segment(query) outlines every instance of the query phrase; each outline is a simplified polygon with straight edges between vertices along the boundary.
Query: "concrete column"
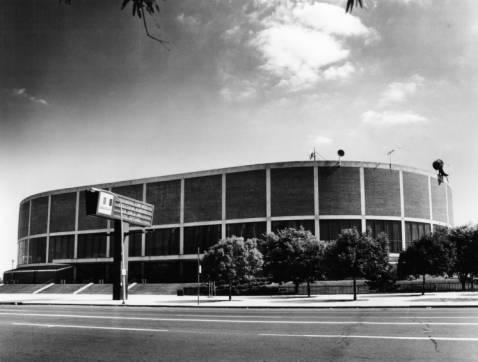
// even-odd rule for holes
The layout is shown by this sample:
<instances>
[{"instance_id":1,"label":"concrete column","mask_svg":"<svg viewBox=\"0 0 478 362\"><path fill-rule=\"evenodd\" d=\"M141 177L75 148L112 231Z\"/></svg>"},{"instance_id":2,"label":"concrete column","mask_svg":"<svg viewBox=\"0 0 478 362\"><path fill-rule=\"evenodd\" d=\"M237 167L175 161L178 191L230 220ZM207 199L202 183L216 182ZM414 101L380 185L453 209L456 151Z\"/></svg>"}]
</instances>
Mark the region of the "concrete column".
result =
<instances>
[{"instance_id":1,"label":"concrete column","mask_svg":"<svg viewBox=\"0 0 478 362\"><path fill-rule=\"evenodd\" d=\"M180 227L179 244L180 242L179 249L179 254L182 255L184 254L184 214L185 192L185 179L181 179L180 188Z\"/></svg>"},{"instance_id":2,"label":"concrete column","mask_svg":"<svg viewBox=\"0 0 478 362\"><path fill-rule=\"evenodd\" d=\"M221 238L224 239L226 238L226 174L222 174L222 202L221 231Z\"/></svg>"},{"instance_id":3,"label":"concrete column","mask_svg":"<svg viewBox=\"0 0 478 362\"><path fill-rule=\"evenodd\" d=\"M320 231L319 212L319 185L318 172L318 168L316 165L314 168L314 214L315 234L316 238L320 240Z\"/></svg>"},{"instance_id":4,"label":"concrete column","mask_svg":"<svg viewBox=\"0 0 478 362\"><path fill-rule=\"evenodd\" d=\"M365 197L365 193L364 172L364 168L360 166L360 186L361 206L361 225L362 233L366 233L366 221L365 217L366 213Z\"/></svg>"},{"instance_id":5,"label":"concrete column","mask_svg":"<svg viewBox=\"0 0 478 362\"><path fill-rule=\"evenodd\" d=\"M433 204L432 199L431 182L431 178L432 177L428 176L428 190L429 206L429 210L430 226L432 233L433 231L433 213L432 208Z\"/></svg>"},{"instance_id":6,"label":"concrete column","mask_svg":"<svg viewBox=\"0 0 478 362\"><path fill-rule=\"evenodd\" d=\"M448 183L445 183L445 193L446 211L446 218L448 226L452 226L450 225L449 210L448 191Z\"/></svg>"},{"instance_id":7,"label":"concrete column","mask_svg":"<svg viewBox=\"0 0 478 362\"><path fill-rule=\"evenodd\" d=\"M405 231L406 233L405 224L405 213L404 196L403 175L403 171L399 171L399 175L400 195L400 209L401 223L402 243L402 250L406 250L406 238Z\"/></svg>"},{"instance_id":8,"label":"concrete column","mask_svg":"<svg viewBox=\"0 0 478 362\"><path fill-rule=\"evenodd\" d=\"M270 167L266 167L266 233L270 233L271 231L271 172Z\"/></svg>"},{"instance_id":9,"label":"concrete column","mask_svg":"<svg viewBox=\"0 0 478 362\"><path fill-rule=\"evenodd\" d=\"M46 234L47 232L46 241L46 248L45 259L45 263L49 263L49 254L50 230L51 210L51 195L49 195L48 198L47 218L47 227Z\"/></svg>"}]
</instances>

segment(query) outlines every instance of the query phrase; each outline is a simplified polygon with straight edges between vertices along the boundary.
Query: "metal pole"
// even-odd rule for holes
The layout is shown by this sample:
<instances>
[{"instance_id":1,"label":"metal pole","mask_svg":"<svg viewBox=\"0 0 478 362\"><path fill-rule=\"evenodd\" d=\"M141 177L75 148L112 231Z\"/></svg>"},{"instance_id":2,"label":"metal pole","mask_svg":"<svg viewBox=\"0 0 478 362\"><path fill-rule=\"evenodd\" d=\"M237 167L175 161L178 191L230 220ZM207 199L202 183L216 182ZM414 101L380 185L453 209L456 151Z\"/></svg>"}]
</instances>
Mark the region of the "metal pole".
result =
<instances>
[{"instance_id":1,"label":"metal pole","mask_svg":"<svg viewBox=\"0 0 478 362\"><path fill-rule=\"evenodd\" d=\"M200 275L201 271L200 258L200 250L198 246L197 251L197 264L198 268L197 279L197 303L199 306L200 300Z\"/></svg>"},{"instance_id":2,"label":"metal pole","mask_svg":"<svg viewBox=\"0 0 478 362\"><path fill-rule=\"evenodd\" d=\"M121 235L121 273L122 295L122 304L125 304L126 296L126 279L125 270L124 249L124 240L123 219L123 209L121 201L120 202L120 213L121 227L120 231Z\"/></svg>"}]
</instances>

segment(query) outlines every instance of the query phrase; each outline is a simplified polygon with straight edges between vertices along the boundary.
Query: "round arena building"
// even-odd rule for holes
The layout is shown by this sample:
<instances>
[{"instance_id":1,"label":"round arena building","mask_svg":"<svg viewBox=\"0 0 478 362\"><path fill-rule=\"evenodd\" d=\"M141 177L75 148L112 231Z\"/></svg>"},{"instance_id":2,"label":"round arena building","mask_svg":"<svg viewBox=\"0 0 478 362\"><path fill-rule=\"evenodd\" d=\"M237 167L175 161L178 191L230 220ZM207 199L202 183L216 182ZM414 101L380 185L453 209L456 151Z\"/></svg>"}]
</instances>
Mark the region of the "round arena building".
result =
<instances>
[{"instance_id":1,"label":"round arena building","mask_svg":"<svg viewBox=\"0 0 478 362\"><path fill-rule=\"evenodd\" d=\"M370 229L374 236L383 231L389 235L392 260L412 241L438 228L449 227L453 225L452 193L448 181L439 185L435 173L404 166L369 162L301 161L252 165L70 188L45 192L27 197L20 203L18 235L18 268L5 273L5 282L36 283L50 281L72 283L111 283L113 255L113 222L85 214L85 191L93 186L154 204L153 227L146 229L131 227L129 242L129 280L140 282L193 282L197 276L197 248L202 252L222 238L230 236L260 237L266 233L287 227L305 227L322 240L334 240L342 229L354 227L363 232Z\"/></svg>"}]
</instances>

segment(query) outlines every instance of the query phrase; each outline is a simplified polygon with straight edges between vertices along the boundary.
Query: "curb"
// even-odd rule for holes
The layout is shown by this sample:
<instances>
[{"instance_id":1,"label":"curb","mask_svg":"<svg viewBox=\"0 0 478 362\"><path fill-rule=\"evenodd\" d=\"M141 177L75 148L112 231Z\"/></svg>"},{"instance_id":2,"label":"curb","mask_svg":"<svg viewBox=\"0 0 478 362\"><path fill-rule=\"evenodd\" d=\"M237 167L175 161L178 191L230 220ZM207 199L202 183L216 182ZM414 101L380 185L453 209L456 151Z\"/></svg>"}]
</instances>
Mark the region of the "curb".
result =
<instances>
[{"instance_id":1,"label":"curb","mask_svg":"<svg viewBox=\"0 0 478 362\"><path fill-rule=\"evenodd\" d=\"M32 305L61 306L72 306L95 307L108 307L141 308L176 308L181 309L185 308L216 309L421 309L470 308L478 308L478 305L465 305L461 304L457 305L406 305L366 306L216 306L194 305L143 304L141 305L104 303L106 304L92 303L50 302L38 302L10 301L8 302L0 302L0 305Z\"/></svg>"}]
</instances>

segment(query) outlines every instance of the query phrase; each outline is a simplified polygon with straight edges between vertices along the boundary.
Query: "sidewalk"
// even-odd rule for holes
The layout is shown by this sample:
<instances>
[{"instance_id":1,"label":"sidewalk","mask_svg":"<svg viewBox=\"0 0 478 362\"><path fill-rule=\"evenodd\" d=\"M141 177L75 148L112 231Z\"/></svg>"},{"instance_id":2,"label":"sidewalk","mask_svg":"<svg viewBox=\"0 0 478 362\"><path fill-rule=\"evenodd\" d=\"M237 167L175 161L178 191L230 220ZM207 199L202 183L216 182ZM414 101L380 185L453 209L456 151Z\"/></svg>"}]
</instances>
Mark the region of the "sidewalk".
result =
<instances>
[{"instance_id":1,"label":"sidewalk","mask_svg":"<svg viewBox=\"0 0 478 362\"><path fill-rule=\"evenodd\" d=\"M308 297L304 296L233 296L230 302L227 296L214 297L200 296L199 307L242 308L379 308L448 307L478 307L478 292L443 292L441 293L427 293L423 296L417 293L407 294L360 294L357 301L353 301L352 295L320 295ZM77 295L67 294L0 294L0 304L19 304L30 305L37 304L115 306L121 306L123 301L113 301L111 294L81 294ZM168 307L198 307L197 296L151 295L130 295L125 304L127 306Z\"/></svg>"}]
</instances>

